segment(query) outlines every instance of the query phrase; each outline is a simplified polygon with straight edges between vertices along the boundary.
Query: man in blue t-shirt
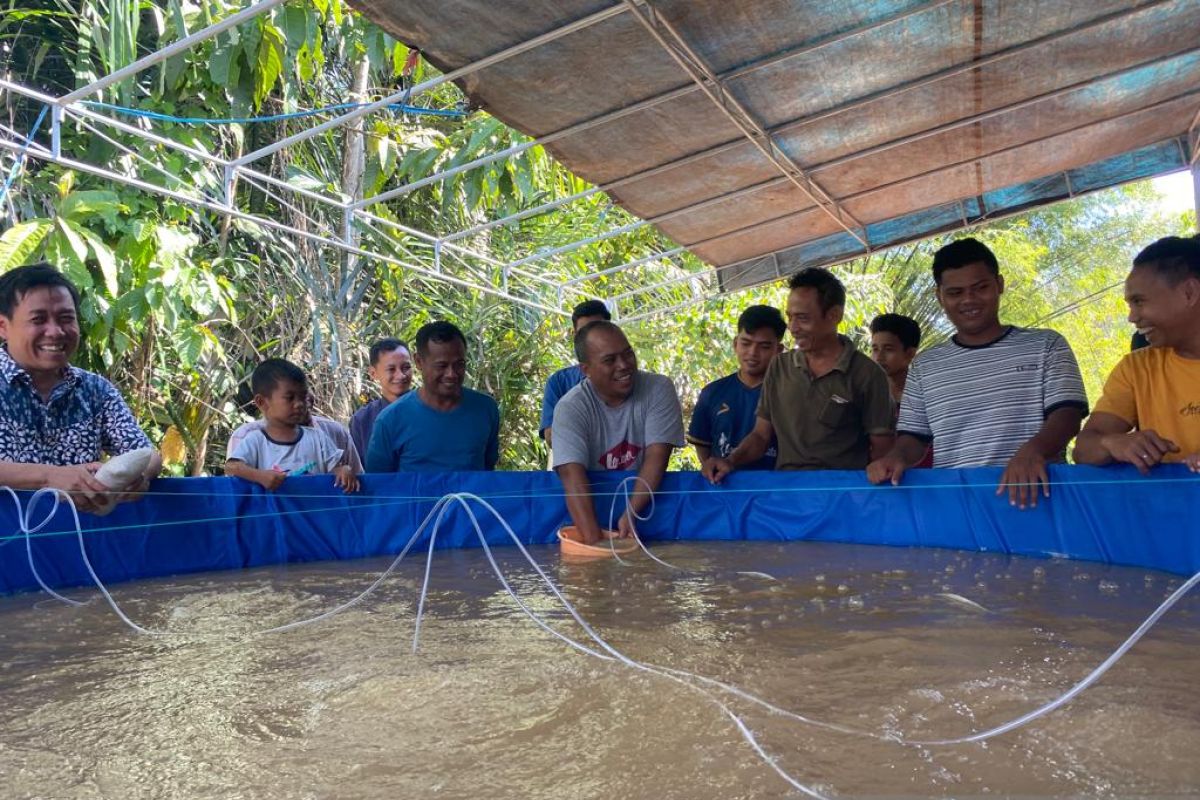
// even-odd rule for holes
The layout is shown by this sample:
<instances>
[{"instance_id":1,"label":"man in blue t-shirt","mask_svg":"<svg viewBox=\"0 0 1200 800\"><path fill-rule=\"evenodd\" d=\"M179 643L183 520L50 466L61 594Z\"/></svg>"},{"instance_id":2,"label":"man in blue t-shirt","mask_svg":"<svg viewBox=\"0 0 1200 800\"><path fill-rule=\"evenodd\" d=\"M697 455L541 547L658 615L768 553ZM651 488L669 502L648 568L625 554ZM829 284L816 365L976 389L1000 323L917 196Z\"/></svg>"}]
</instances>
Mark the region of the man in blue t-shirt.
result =
<instances>
[{"instance_id":1,"label":"man in blue t-shirt","mask_svg":"<svg viewBox=\"0 0 1200 800\"><path fill-rule=\"evenodd\" d=\"M422 386L390 403L377 417L368 447L366 462L366 472L417 472L494 470L498 460L499 409L493 397L463 387L466 371L466 340L462 331L449 322L439 321L424 325L416 334L414 362L422 377Z\"/></svg>"},{"instance_id":2,"label":"man in blue t-shirt","mask_svg":"<svg viewBox=\"0 0 1200 800\"><path fill-rule=\"evenodd\" d=\"M739 318L733 346L739 367L737 372L708 384L702 390L693 412L686 438L694 447L702 465L712 456L727 458L745 436L754 429L763 380L771 360L783 350L781 341L787 327L779 309L764 305L754 305L746 309ZM772 470L775 466L776 445L773 440L762 457L742 469Z\"/></svg>"},{"instance_id":3,"label":"man in blue t-shirt","mask_svg":"<svg viewBox=\"0 0 1200 800\"><path fill-rule=\"evenodd\" d=\"M545 386L539 433L548 445L552 447L552 428L554 409L560 399L583 380L584 376L579 364L572 364L553 373ZM611 314L604 302L600 300L594 299L585 301L575 306L572 315L572 336L592 321L611 321Z\"/></svg>"}]
</instances>

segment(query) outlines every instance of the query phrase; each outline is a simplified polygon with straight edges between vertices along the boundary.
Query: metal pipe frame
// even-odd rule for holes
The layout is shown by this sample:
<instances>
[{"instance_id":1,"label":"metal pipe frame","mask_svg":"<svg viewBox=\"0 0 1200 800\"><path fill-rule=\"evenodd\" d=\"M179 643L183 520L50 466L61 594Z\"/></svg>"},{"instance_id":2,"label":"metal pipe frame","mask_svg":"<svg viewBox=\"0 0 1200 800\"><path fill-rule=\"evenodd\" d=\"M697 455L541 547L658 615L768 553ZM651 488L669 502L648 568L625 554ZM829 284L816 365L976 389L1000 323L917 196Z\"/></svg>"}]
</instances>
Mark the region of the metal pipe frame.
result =
<instances>
[{"instance_id":1,"label":"metal pipe frame","mask_svg":"<svg viewBox=\"0 0 1200 800\"><path fill-rule=\"evenodd\" d=\"M58 99L58 105L68 106L97 93L108 87L189 49L194 45L212 38L229 29L258 16L282 4L285 0L262 0L229 17L181 39Z\"/></svg>"},{"instance_id":2,"label":"metal pipe frame","mask_svg":"<svg viewBox=\"0 0 1200 800\"><path fill-rule=\"evenodd\" d=\"M685 247L677 247L667 251L653 253L614 267L607 268L587 275L570 279L559 284L562 288L567 288L597 279L601 277L634 268L655 261L664 259L668 260L686 251Z\"/></svg>"},{"instance_id":3,"label":"metal pipe frame","mask_svg":"<svg viewBox=\"0 0 1200 800\"><path fill-rule=\"evenodd\" d=\"M228 171L231 177L245 177L249 180L262 182L299 195L343 212L348 211L348 204L335 198L294 185L263 172L244 166L238 167L229 160L129 124L81 105L67 107L59 104L59 99L42 93L6 79L0 78L0 89L7 90L50 106L63 119L72 116L90 119L105 124L130 135L149 141L185 154ZM432 242L439 238L434 235L376 217L361 211L354 212L370 220L387 224L407 234ZM446 248L500 266L501 262L465 247L447 242ZM539 280L546 282L545 278L538 276Z\"/></svg>"},{"instance_id":4,"label":"metal pipe frame","mask_svg":"<svg viewBox=\"0 0 1200 800\"><path fill-rule=\"evenodd\" d=\"M690 299L671 306L650 310L622 319L621 322L625 324L632 324L656 317L657 316L689 308L704 302L711 300L717 299L722 295L718 294L712 294L695 296Z\"/></svg>"},{"instance_id":5,"label":"metal pipe frame","mask_svg":"<svg viewBox=\"0 0 1200 800\"><path fill-rule=\"evenodd\" d=\"M446 241L456 241L512 222L519 221L542 214L560 207L586 198L602 191L600 187L594 186L584 191L571 195L524 210L490 222L482 223L444 237Z\"/></svg>"},{"instance_id":6,"label":"metal pipe frame","mask_svg":"<svg viewBox=\"0 0 1200 800\"><path fill-rule=\"evenodd\" d=\"M543 146L636 113L697 92L699 88L693 81L681 86L623 107L602 114L598 116L492 154L486 155L450 169L356 202L355 207L363 207L402 196L432 183L521 153L536 146ZM720 82L726 82L873 31L961 0L933 0L921 5L892 14L857 28L831 35L725 72L716 76Z\"/></svg>"},{"instance_id":7,"label":"metal pipe frame","mask_svg":"<svg viewBox=\"0 0 1200 800\"><path fill-rule=\"evenodd\" d=\"M608 298L614 302L634 298L650 292L669 287L686 281L705 280L715 277L715 272L710 269L679 275L623 293L612 296Z\"/></svg>"},{"instance_id":8,"label":"metal pipe frame","mask_svg":"<svg viewBox=\"0 0 1200 800\"><path fill-rule=\"evenodd\" d=\"M645 227L648 223L643 220L639 220L604 232L599 234L556 247L540 251L508 263L504 268L509 269L548 259L577 250L589 245L609 240Z\"/></svg>"},{"instance_id":9,"label":"metal pipe frame","mask_svg":"<svg viewBox=\"0 0 1200 800\"><path fill-rule=\"evenodd\" d=\"M502 262L489 256L484 255L463 247L448 243L431 234L410 227L397 222L382 218L368 212L359 210L354 212L353 217L364 222L367 228L372 228L377 223L432 244L439 243L442 249L453 252L458 255L463 255L478 259L493 266L504 266Z\"/></svg>"},{"instance_id":10,"label":"metal pipe frame","mask_svg":"<svg viewBox=\"0 0 1200 800\"><path fill-rule=\"evenodd\" d=\"M810 173L815 174L847 163L995 117L1029 106L1088 88L1096 82L1113 78L1200 51L1199 47L1190 50L1155 59L1086 80L1001 107L960 119L884 143L868 149L815 165L810 168ZM740 235L787 218L813 212L815 208L809 207L707 238L684 244L690 249L736 235ZM782 178L775 178L698 204L650 218L658 222L669 215L675 216L721 201L782 184ZM1110 117L1090 121L1078 127L1023 142L1016 145L948 165L940 165L934 172L959 166L1006 152L1011 149L1069 133L1107 121ZM842 202L855 200L874 192L900 184L917 176L910 177L841 198ZM1145 111L1148 106L1113 117L1119 118ZM1172 102L1188 95L1184 94L1163 102Z\"/></svg>"},{"instance_id":11,"label":"metal pipe frame","mask_svg":"<svg viewBox=\"0 0 1200 800\"><path fill-rule=\"evenodd\" d=\"M351 246L340 240L297 229L274 220L259 217L233 209L214 201L193 197L94 165L68 158L56 157L41 147L29 147L24 151L30 156L161 196L199 207L219 215L243 220L365 258L380 260L427 277L478 291L545 312L570 317L566 312L487 286L440 274L416 264L412 264L393 257ZM0 148L18 153L24 145L0 139Z\"/></svg>"},{"instance_id":12,"label":"metal pipe frame","mask_svg":"<svg viewBox=\"0 0 1200 800\"><path fill-rule=\"evenodd\" d=\"M438 86L492 66L625 12L625 6L614 5L538 36L505 49L463 67L433 78L409 89L395 92L383 98L302 131L242 156L232 162L236 166L245 165L284 148L303 141L371 114L399 101L420 95Z\"/></svg>"},{"instance_id":13,"label":"metal pipe frame","mask_svg":"<svg viewBox=\"0 0 1200 800\"><path fill-rule=\"evenodd\" d=\"M863 225L849 213L821 187L813 181L799 165L779 147L773 138L751 113L720 82L711 70L675 29L648 0L622 0L652 36L693 80L718 108L769 161L840 226L870 250L870 245Z\"/></svg>"}]
</instances>

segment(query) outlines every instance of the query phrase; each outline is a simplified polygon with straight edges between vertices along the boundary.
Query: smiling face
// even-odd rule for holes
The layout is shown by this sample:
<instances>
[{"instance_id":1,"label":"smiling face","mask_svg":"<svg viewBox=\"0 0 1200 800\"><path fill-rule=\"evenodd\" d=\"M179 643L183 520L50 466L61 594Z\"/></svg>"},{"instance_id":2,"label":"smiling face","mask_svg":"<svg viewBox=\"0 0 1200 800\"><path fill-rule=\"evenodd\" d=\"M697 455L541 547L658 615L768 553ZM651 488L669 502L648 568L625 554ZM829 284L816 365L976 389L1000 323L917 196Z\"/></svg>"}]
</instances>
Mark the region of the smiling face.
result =
<instances>
[{"instance_id":1,"label":"smiling face","mask_svg":"<svg viewBox=\"0 0 1200 800\"><path fill-rule=\"evenodd\" d=\"M1197 328L1197 306L1200 302L1200 280L1188 277L1174 284L1151 265L1141 265L1133 268L1125 282L1125 295L1129 310L1129 320L1146 338L1151 346L1179 347Z\"/></svg>"},{"instance_id":2,"label":"smiling face","mask_svg":"<svg viewBox=\"0 0 1200 800\"><path fill-rule=\"evenodd\" d=\"M587 341L588 359L580 364L581 369L602 399L613 404L618 404L628 397L632 392L637 369L637 359L632 347L623 333L619 329L602 327L588 332Z\"/></svg>"},{"instance_id":3,"label":"smiling face","mask_svg":"<svg viewBox=\"0 0 1200 800\"><path fill-rule=\"evenodd\" d=\"M739 331L734 341L734 351L739 364L739 370L745 377L756 380L763 378L771 361L782 349L782 344L772 329L765 327L751 332Z\"/></svg>"},{"instance_id":4,"label":"smiling face","mask_svg":"<svg viewBox=\"0 0 1200 800\"><path fill-rule=\"evenodd\" d=\"M416 353L416 365L422 375L424 389L428 396L446 402L456 402L461 399L466 371L466 345L456 337L444 342L428 341L426 354Z\"/></svg>"},{"instance_id":5,"label":"smiling face","mask_svg":"<svg viewBox=\"0 0 1200 800\"><path fill-rule=\"evenodd\" d=\"M72 296L67 288L60 286L32 288L20 297L11 316L0 315L0 335L7 343L10 357L37 381L59 377L79 347L80 335L77 312Z\"/></svg>"},{"instance_id":6,"label":"smiling face","mask_svg":"<svg viewBox=\"0 0 1200 800\"><path fill-rule=\"evenodd\" d=\"M369 374L379 385L384 400L389 403L411 390L413 378L413 363L409 351L402 346L393 350L381 353L376 363L369 368Z\"/></svg>"},{"instance_id":7,"label":"smiling face","mask_svg":"<svg viewBox=\"0 0 1200 800\"><path fill-rule=\"evenodd\" d=\"M954 325L961 338L988 337L999 328L999 314L1000 298L1004 289L1003 278L992 273L982 261L971 263L959 268L945 270L937 290L937 297L950 322Z\"/></svg>"},{"instance_id":8,"label":"smiling face","mask_svg":"<svg viewBox=\"0 0 1200 800\"><path fill-rule=\"evenodd\" d=\"M843 307L837 304L825 311L821 308L818 290L808 287L803 287L790 290L787 305L787 323L798 350L807 352L820 347L831 340L836 340L838 327L843 315Z\"/></svg>"}]
</instances>

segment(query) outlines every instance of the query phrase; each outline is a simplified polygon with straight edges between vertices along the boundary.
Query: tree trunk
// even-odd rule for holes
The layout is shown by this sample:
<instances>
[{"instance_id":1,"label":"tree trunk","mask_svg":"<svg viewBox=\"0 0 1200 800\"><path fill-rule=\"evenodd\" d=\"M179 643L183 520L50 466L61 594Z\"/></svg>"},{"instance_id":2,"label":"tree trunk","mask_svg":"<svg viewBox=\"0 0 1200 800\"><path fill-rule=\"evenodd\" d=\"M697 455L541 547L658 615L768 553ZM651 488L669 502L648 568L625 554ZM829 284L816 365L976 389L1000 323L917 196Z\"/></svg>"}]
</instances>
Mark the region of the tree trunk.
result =
<instances>
[{"instance_id":1,"label":"tree trunk","mask_svg":"<svg viewBox=\"0 0 1200 800\"><path fill-rule=\"evenodd\" d=\"M361 199L363 195L363 175L365 167L365 139L364 132L365 118L361 118L352 125L345 127L345 147L342 172L342 190L344 195L352 201ZM350 93L350 101L354 103L366 103L369 78L369 60L365 54L360 54L353 65L353 75ZM344 286L344 277L352 274L357 263L357 256L347 253L345 259L345 268L343 273L337 277L339 290L343 290L344 296L337 298L339 305L344 305L348 297L353 295L352 288ZM357 246L358 237L353 226L349 226L347 244Z\"/></svg>"}]
</instances>

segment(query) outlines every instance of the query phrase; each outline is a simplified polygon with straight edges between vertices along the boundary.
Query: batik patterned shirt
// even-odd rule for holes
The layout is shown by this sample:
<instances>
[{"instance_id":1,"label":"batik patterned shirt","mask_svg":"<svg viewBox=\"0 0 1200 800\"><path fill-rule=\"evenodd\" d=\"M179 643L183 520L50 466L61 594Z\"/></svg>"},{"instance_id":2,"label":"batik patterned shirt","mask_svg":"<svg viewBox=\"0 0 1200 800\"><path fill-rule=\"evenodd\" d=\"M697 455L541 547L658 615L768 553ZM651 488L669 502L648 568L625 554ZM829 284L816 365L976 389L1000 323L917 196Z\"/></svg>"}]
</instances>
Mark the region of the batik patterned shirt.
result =
<instances>
[{"instance_id":1,"label":"batik patterned shirt","mask_svg":"<svg viewBox=\"0 0 1200 800\"><path fill-rule=\"evenodd\" d=\"M67 367L62 381L52 390L48 401L43 401L35 389L30 375L12 359L6 348L0 348L0 462L72 465L98 461L103 453L115 455L152 445L118 391L106 378L74 366Z\"/></svg>"}]
</instances>

